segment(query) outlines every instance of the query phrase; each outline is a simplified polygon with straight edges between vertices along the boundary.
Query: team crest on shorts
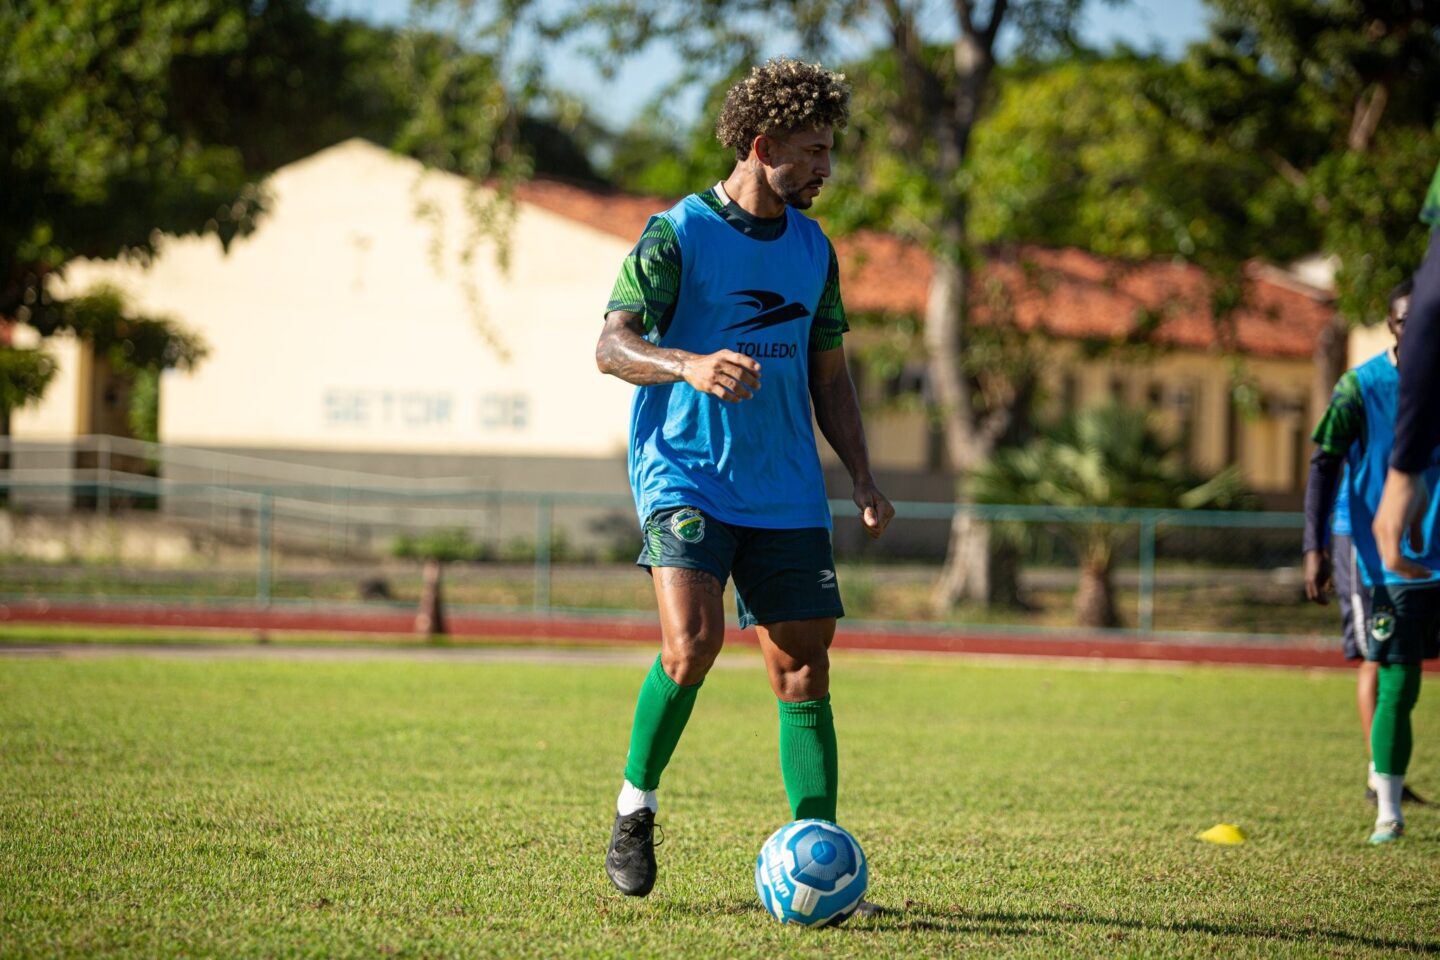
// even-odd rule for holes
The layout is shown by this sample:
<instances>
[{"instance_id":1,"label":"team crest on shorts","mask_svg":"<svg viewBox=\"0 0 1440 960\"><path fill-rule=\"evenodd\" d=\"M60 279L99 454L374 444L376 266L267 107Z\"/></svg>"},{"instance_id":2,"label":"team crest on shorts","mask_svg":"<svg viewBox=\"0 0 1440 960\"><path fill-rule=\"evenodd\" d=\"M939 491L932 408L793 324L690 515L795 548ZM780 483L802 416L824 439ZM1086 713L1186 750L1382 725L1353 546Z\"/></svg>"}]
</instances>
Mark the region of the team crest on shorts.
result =
<instances>
[{"instance_id":1,"label":"team crest on shorts","mask_svg":"<svg viewBox=\"0 0 1440 960\"><path fill-rule=\"evenodd\" d=\"M1395 628L1395 622L1394 611L1387 609L1379 609L1374 612L1371 619L1370 632L1373 638L1382 643L1389 640L1393 635Z\"/></svg>"},{"instance_id":2,"label":"team crest on shorts","mask_svg":"<svg viewBox=\"0 0 1440 960\"><path fill-rule=\"evenodd\" d=\"M705 533L705 518L699 510L686 507L673 514L670 521L671 530L678 539L688 543L697 543L704 539Z\"/></svg>"}]
</instances>

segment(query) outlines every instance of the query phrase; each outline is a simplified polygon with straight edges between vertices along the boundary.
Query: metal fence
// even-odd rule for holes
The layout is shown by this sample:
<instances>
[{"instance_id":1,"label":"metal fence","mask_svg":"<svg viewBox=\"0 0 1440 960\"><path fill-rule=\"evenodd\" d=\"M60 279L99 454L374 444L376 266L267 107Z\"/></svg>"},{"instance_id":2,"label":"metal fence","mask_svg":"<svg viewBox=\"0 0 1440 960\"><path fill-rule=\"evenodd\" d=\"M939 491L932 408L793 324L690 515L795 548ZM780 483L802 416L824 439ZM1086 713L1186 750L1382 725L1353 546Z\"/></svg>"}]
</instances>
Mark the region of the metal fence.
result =
<instances>
[{"instance_id":1,"label":"metal fence","mask_svg":"<svg viewBox=\"0 0 1440 960\"><path fill-rule=\"evenodd\" d=\"M187 479L148 475L150 470L183 475L175 451L113 445L90 461L72 455L64 469L38 466L0 470L0 599L324 607L347 609L413 609L421 592L420 558L446 557L446 595L451 610L627 613L654 609L648 580L634 570L640 534L629 496L480 489L457 480L405 481L286 464L284 476L267 475L258 465L196 455ZM851 616L885 622L1032 630L1075 630L1082 568L1101 542L1111 555L1106 580L1112 589L1120 630L1174 637L1219 635L1314 644L1338 633L1338 612L1304 603L1300 566L1301 515L1290 513L1128 510L901 502L895 523L879 545L864 537L849 501L833 501L841 589ZM932 596L956 512L983 521L1016 586L1007 603L964 602L939 610Z\"/></svg>"}]
</instances>

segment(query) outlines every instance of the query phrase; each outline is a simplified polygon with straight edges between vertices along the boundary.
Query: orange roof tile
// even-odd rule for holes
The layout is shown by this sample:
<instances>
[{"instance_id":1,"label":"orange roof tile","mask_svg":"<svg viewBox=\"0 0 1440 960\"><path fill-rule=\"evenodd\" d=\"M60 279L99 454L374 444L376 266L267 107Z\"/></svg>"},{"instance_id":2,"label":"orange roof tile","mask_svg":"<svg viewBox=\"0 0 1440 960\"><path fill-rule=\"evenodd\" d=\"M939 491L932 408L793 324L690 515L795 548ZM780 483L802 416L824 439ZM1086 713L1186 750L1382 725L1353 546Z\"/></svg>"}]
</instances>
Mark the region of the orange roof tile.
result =
<instances>
[{"instance_id":1,"label":"orange roof tile","mask_svg":"<svg viewBox=\"0 0 1440 960\"><path fill-rule=\"evenodd\" d=\"M1123 342L1136 336L1144 324L1153 324L1146 341L1185 349L1226 350L1261 357L1309 358L1321 331L1333 321L1334 309L1324 298L1270 278L1266 269L1252 269L1247 276L1245 305L1220 326L1212 321L1211 284L1201 268L1187 263L1164 261L1128 262L1101 257L1078 249L1023 246L993 250L971 284L976 321L983 324L1010 315L1022 329L1043 331L1060 338ZM923 314L932 270L930 258L920 245L883 232L861 231L835 239L846 308L852 313L884 311ZM673 200L601 191L551 180L534 180L517 187L517 199L627 239L638 239L649 216L669 208ZM1004 295L997 299L991 292L996 281Z\"/></svg>"}]
</instances>

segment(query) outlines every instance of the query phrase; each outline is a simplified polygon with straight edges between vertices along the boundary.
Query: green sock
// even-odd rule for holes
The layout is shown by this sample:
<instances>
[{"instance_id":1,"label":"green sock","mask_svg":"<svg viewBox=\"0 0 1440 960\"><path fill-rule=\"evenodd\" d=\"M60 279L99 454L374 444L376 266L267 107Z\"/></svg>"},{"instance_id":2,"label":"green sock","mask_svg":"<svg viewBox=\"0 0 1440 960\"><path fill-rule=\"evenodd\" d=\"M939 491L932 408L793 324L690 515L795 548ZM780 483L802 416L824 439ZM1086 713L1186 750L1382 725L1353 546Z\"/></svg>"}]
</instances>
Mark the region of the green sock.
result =
<instances>
[{"instance_id":1,"label":"green sock","mask_svg":"<svg viewBox=\"0 0 1440 960\"><path fill-rule=\"evenodd\" d=\"M688 686L677 685L664 671L658 655L640 690L637 702L624 778L633 786L646 791L656 789L691 714L698 691L703 682Z\"/></svg>"},{"instance_id":2,"label":"green sock","mask_svg":"<svg viewBox=\"0 0 1440 960\"><path fill-rule=\"evenodd\" d=\"M779 701L779 739L782 776L794 819L816 818L835 822L838 788L838 751L830 699L828 694L824 699L794 703Z\"/></svg>"},{"instance_id":3,"label":"green sock","mask_svg":"<svg viewBox=\"0 0 1440 960\"><path fill-rule=\"evenodd\" d=\"M1404 775L1407 771L1413 743L1412 738L1411 713L1418 698L1421 680L1421 664L1381 664L1378 673L1378 687L1376 708L1372 724L1372 754L1376 772L1385 775Z\"/></svg>"}]
</instances>

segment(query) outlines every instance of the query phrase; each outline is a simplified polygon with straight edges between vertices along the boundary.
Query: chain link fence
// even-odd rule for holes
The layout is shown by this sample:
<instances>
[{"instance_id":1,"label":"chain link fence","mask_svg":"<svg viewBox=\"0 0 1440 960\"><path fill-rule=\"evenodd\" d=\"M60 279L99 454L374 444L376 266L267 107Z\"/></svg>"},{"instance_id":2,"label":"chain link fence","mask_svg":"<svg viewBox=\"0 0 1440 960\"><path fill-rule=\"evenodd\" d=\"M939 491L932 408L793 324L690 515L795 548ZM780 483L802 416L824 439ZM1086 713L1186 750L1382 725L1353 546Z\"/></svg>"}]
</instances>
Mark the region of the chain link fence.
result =
<instances>
[{"instance_id":1,"label":"chain link fence","mask_svg":"<svg viewBox=\"0 0 1440 960\"><path fill-rule=\"evenodd\" d=\"M433 557L445 561L445 597L452 612L555 611L619 614L653 611L650 581L633 565L641 543L629 496L474 490L443 483L366 484L338 475L325 482L257 482L238 476L180 480L115 469L111 464L57 478L14 469L0 474L0 601L208 604L385 610L414 609L421 597L423 560ZM849 501L834 501L836 560L849 617L900 624L1072 631L1104 621L1110 629L1171 636L1222 635L1319 645L1338 635L1338 610L1305 603L1300 560L1301 515L1288 513L1060 509L1048 507L897 503L897 519L880 544L865 537ZM988 568L996 602L937 602L936 591L957 510L989 535Z\"/></svg>"}]
</instances>

